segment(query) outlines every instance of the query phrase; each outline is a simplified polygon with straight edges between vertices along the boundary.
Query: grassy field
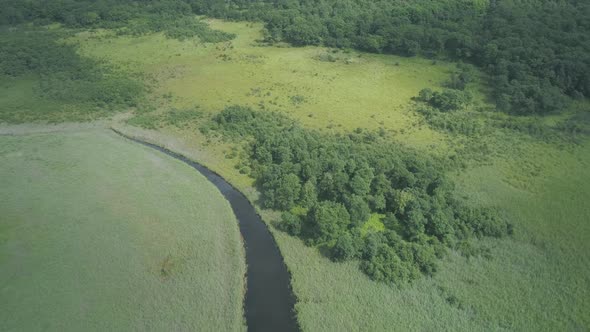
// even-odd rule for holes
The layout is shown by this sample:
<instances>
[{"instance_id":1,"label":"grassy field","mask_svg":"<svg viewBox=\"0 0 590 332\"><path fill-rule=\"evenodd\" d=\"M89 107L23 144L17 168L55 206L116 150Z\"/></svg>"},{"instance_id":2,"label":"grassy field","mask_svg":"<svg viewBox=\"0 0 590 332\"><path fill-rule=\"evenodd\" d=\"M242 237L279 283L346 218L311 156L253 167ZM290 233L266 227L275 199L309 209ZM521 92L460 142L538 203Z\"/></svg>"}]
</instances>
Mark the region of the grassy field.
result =
<instances>
[{"instance_id":1,"label":"grassy field","mask_svg":"<svg viewBox=\"0 0 590 332\"><path fill-rule=\"evenodd\" d=\"M517 132L497 129L472 139L432 130L411 107L411 99L424 87L439 88L455 66L441 61L329 50L318 47L293 48L286 45L265 46L259 43L261 25L210 20L211 27L238 34L234 41L220 44L169 40L158 34L136 37L116 36L108 31L81 33L73 40L80 43L82 54L104 59L146 76L153 87L150 98L153 108L138 111L132 123L149 125L158 129L149 131L119 124L121 130L181 152L218 172L244 192L254 202L257 197L251 178L238 172L236 166L240 159L231 153L232 145L200 133L198 127L226 105L240 104L284 113L310 127L333 133L362 128L386 130L396 142L442 156L461 152L470 167L452 174L457 183L458 192L478 203L496 204L507 212L515 226L515 235L509 239L479 241L477 245L489 249L489 255L467 258L451 251L434 278L423 278L409 287L398 289L370 281L358 268L356 263L332 263L315 249L271 227L293 278L293 288L298 300L297 309L300 325L307 331L361 330L466 330L470 331L511 330L549 331L562 330L586 330L590 324L590 293L590 264L588 256L590 183L590 146L586 138L577 144L567 142L545 142ZM179 127L167 125L162 120L174 110L192 110L197 107L204 115ZM470 87L476 98L476 105L485 105L485 87L477 82ZM273 211L260 211L270 226L278 216ZM469 161L473 154L484 155L483 160Z\"/></svg>"},{"instance_id":2,"label":"grassy field","mask_svg":"<svg viewBox=\"0 0 590 332\"><path fill-rule=\"evenodd\" d=\"M424 59L377 55L353 51L345 52L316 47L295 48L284 45L265 47L258 42L262 37L259 24L209 20L212 28L237 34L237 38L229 43L205 44L196 40L183 42L168 39L159 34L136 37L115 36L105 31L82 33L75 40L81 43L82 54L124 64L127 68L148 74L155 82L154 94L163 109L174 107L182 109L197 105L203 110L210 113L218 112L228 105L249 105L266 110L283 112L311 127L332 132L340 132L360 127L374 129L383 128L397 134L401 138L416 145L428 145L442 141L439 134L428 129L414 127L418 119L408 108L408 103L422 88L441 84L455 68L452 64Z\"/></svg>"},{"instance_id":3,"label":"grassy field","mask_svg":"<svg viewBox=\"0 0 590 332\"><path fill-rule=\"evenodd\" d=\"M271 228L293 276L293 287L299 301L297 307L299 321L304 330L475 330L577 330L590 326L588 296L590 282L587 257L590 213L586 203L590 198L590 150L588 144L544 143L515 132L495 131L490 135L471 140L440 133L419 122L419 116L411 111L409 99L424 87L439 87L453 68L448 64L421 59L337 52L335 62L317 60L330 50L315 47L295 48L284 46L262 47L255 42L260 36L256 25L210 21L213 27L239 34L231 46L172 41L156 35L139 38L81 36L83 53L100 56L150 74L155 80L154 98L160 105L154 114L163 113L173 107L181 109L197 105L206 113L218 113L225 105L244 104L263 109L284 112L309 127L335 132L362 127L372 129L385 128L398 142L443 156L460 148L486 144L492 153L485 160L455 174L459 192L479 203L489 203L501 206L508 212L516 227L514 238L499 240L484 240L477 244L488 249L491 255L467 258L451 251L436 277L422 279L408 288L398 289L370 281L353 263L334 264L313 248L307 247L299 240ZM231 146L226 143L209 139L198 132L196 123L182 129L171 126L160 127L158 132L126 128L129 133L156 141L183 152L215 169L255 200L256 194L250 178L239 173L234 167L240 159L228 157ZM477 103L484 104L484 90L475 84ZM278 217L272 211L261 211L269 224ZM150 54L135 59L130 54Z\"/></svg>"},{"instance_id":4,"label":"grassy field","mask_svg":"<svg viewBox=\"0 0 590 332\"><path fill-rule=\"evenodd\" d=\"M588 315L589 277L588 245L590 212L586 203L590 197L590 142L565 149L552 144L538 143L522 138L522 148L516 151L506 150L503 155L492 158L490 164L470 168L454 175L460 193L467 195L476 203L488 203L500 206L507 211L515 225L515 235L509 239L480 241L479 245L489 249L489 255L467 258L451 251L435 277L420 280L409 287L397 289L371 281L360 271L355 263L333 263L314 248L305 246L300 240L272 228L293 277L293 286L298 298L297 311L301 326L307 331L360 330L391 330L402 331L461 330L470 331L511 330L546 331L565 330L584 330L590 323ZM162 133L127 127L127 132L168 146L208 165L236 183L254 201L257 195L249 184L248 178L230 166L234 160L224 159L220 146L214 143L208 144L180 131L168 130ZM265 220L270 223L279 217L271 211L261 211ZM529 152L518 156L522 149Z\"/></svg>"},{"instance_id":5,"label":"grassy field","mask_svg":"<svg viewBox=\"0 0 590 332\"><path fill-rule=\"evenodd\" d=\"M236 220L228 203L210 182L190 167L153 150L122 139L107 130L88 130L0 137L0 286L0 331L48 331L245 330L242 307L245 269L244 255Z\"/></svg>"},{"instance_id":6,"label":"grassy field","mask_svg":"<svg viewBox=\"0 0 590 332\"><path fill-rule=\"evenodd\" d=\"M10 79L0 82L0 114L3 119L20 119L22 123L37 118L38 113L48 114L57 121L57 113L65 107L59 103L49 101L39 96L35 91L36 85L36 80L29 78L21 78L17 79Z\"/></svg>"}]
</instances>

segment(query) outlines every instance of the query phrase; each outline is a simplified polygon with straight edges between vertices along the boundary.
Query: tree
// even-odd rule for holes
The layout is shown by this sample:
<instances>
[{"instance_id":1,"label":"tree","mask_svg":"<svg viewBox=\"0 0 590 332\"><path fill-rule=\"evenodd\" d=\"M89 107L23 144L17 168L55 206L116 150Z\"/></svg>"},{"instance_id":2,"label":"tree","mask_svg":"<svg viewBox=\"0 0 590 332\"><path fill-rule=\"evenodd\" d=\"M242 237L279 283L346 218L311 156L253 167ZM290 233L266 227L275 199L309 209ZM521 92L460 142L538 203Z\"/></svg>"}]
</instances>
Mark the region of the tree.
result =
<instances>
[{"instance_id":1,"label":"tree","mask_svg":"<svg viewBox=\"0 0 590 332\"><path fill-rule=\"evenodd\" d=\"M362 196L356 195L352 195L347 199L346 206L349 212L351 221L353 225L359 226L363 224L370 216L371 211L367 202Z\"/></svg>"},{"instance_id":2,"label":"tree","mask_svg":"<svg viewBox=\"0 0 590 332\"><path fill-rule=\"evenodd\" d=\"M351 235L347 232L339 237L336 242L331 251L332 259L336 261L343 261L348 260L352 258L356 255L356 249Z\"/></svg>"},{"instance_id":3,"label":"tree","mask_svg":"<svg viewBox=\"0 0 590 332\"><path fill-rule=\"evenodd\" d=\"M309 181L306 181L301 190L300 205L306 208L310 208L316 204L317 202L317 193L316 186L312 180L307 180Z\"/></svg>"},{"instance_id":4,"label":"tree","mask_svg":"<svg viewBox=\"0 0 590 332\"><path fill-rule=\"evenodd\" d=\"M290 234L290 235L297 236L301 234L302 222L301 218L289 212L284 212L281 217L280 228Z\"/></svg>"},{"instance_id":5,"label":"tree","mask_svg":"<svg viewBox=\"0 0 590 332\"><path fill-rule=\"evenodd\" d=\"M277 186L274 191L274 206L280 209L284 210L288 210L292 208L295 204L296 200L299 199L301 187L298 176L292 173L289 173L281 178Z\"/></svg>"},{"instance_id":6,"label":"tree","mask_svg":"<svg viewBox=\"0 0 590 332\"><path fill-rule=\"evenodd\" d=\"M420 274L417 268L407 262L402 261L392 248L386 247L380 247L378 252L368 260L362 262L361 267L365 273L375 280L399 285L400 284L406 283L416 278L416 276Z\"/></svg>"},{"instance_id":7,"label":"tree","mask_svg":"<svg viewBox=\"0 0 590 332\"><path fill-rule=\"evenodd\" d=\"M288 27L285 28L284 34L286 38L296 45L317 45L321 43L324 28L318 18L313 16L305 18L300 16L296 16Z\"/></svg>"},{"instance_id":8,"label":"tree","mask_svg":"<svg viewBox=\"0 0 590 332\"><path fill-rule=\"evenodd\" d=\"M304 225L304 230L307 237L318 243L327 242L336 239L345 232L350 222L350 216L346 209L342 204L330 201L323 201L315 205L309 212Z\"/></svg>"},{"instance_id":9,"label":"tree","mask_svg":"<svg viewBox=\"0 0 590 332\"><path fill-rule=\"evenodd\" d=\"M380 233L371 232L365 236L364 241L361 252L363 259L368 260L372 259L376 255L377 255L379 251L382 246L386 246L386 240L382 234Z\"/></svg>"}]
</instances>

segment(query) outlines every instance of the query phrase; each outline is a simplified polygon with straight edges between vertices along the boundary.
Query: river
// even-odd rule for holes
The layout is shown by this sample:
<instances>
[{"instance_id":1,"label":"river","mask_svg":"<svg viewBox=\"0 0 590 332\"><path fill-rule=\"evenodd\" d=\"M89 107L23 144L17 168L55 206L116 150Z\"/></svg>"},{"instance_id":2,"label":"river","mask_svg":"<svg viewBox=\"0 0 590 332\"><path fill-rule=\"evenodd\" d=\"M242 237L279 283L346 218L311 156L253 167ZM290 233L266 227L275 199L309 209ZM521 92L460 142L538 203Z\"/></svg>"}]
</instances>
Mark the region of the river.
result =
<instances>
[{"instance_id":1,"label":"river","mask_svg":"<svg viewBox=\"0 0 590 332\"><path fill-rule=\"evenodd\" d=\"M160 146L133 138L113 129L115 133L134 142L150 147L192 166L214 184L229 202L238 221L245 248L247 269L246 292L244 302L244 306L247 326L249 331L277 331L286 332L299 330L295 315L294 306L296 301L290 286L290 276L274 239L267 226L261 219L252 205L244 195L232 186L220 176L207 168L181 155Z\"/></svg>"}]
</instances>

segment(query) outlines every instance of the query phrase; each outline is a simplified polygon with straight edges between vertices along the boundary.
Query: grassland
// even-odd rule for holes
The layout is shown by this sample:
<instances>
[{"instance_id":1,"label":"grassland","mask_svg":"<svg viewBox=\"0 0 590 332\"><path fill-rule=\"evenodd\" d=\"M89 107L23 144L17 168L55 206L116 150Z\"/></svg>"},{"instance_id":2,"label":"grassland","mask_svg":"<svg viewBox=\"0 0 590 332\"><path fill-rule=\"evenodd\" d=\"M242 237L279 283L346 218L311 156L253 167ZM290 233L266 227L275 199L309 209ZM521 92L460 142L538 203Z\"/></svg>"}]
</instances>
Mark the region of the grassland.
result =
<instances>
[{"instance_id":1,"label":"grassland","mask_svg":"<svg viewBox=\"0 0 590 332\"><path fill-rule=\"evenodd\" d=\"M236 220L228 203L210 182L187 165L152 150L124 140L105 130L91 128L86 130L0 137L0 286L0 331L11 331L200 330L245 330L242 306L245 266L244 255Z\"/></svg>"},{"instance_id":2,"label":"grassland","mask_svg":"<svg viewBox=\"0 0 590 332\"><path fill-rule=\"evenodd\" d=\"M121 130L179 151L217 171L239 188L254 202L257 198L251 178L238 172L240 149L226 142L200 134L198 127L226 105L238 104L287 114L311 128L336 133L361 127L376 130L382 128L397 142L440 156L461 154L469 167L456 172L457 192L473 200L474 204L490 203L504 208L515 225L515 236L502 240L482 240L477 243L489 254L468 258L451 251L435 277L422 279L408 287L398 289L370 281L353 263L332 263L317 250L271 227L293 278L293 289L298 298L297 311L300 324L305 331L355 330L467 330L471 331L512 330L550 331L587 329L590 324L589 312L590 264L588 257L590 182L590 146L586 137L576 144L565 142L544 142L521 133L498 129L472 139L432 130L411 107L411 99L424 87L438 88L455 66L446 62L330 50L318 47L293 48L286 45L267 46L260 43L260 24L210 21L211 27L238 34L233 42L216 44L202 43L197 40L175 41L158 34L135 37L117 36L108 31L80 33L72 42L80 42L82 54L103 59L149 77L152 83L151 108L137 110L134 125L148 124L157 131L119 125ZM204 115L182 126L171 126L162 121L171 110L192 110L197 107ZM476 96L476 106L486 106L484 79L469 87ZM270 226L279 217L272 211L260 211Z\"/></svg>"},{"instance_id":3,"label":"grassland","mask_svg":"<svg viewBox=\"0 0 590 332\"><path fill-rule=\"evenodd\" d=\"M307 247L299 240L271 228L293 276L293 287L298 299L297 309L299 322L304 330L486 330L548 330L582 329L590 325L587 301L590 270L587 257L590 213L586 203L590 197L590 150L587 142L579 145L545 143L515 132L499 131L471 140L440 133L419 122L420 118L409 106L411 97L424 87L438 87L447 77L453 66L421 59L337 52L315 47L261 46L255 41L260 37L257 25L211 21L213 27L238 34L238 38L229 45L170 41L156 34L136 39L105 37L80 36L84 53L109 59L147 73L155 79L154 99L160 104L155 113L166 113L168 109L198 106L206 113L216 113L226 105L239 104L286 113L309 127L336 132L362 127L372 129L384 128L400 143L440 155L455 153L461 149L488 146L490 153L483 162L470 163L471 167L454 175L458 183L458 192L471 198L476 203L490 203L503 207L516 225L516 233L512 239L481 241L478 245L488 249L489 255L467 258L451 251L436 277L420 280L408 288L398 289L370 281L353 263L336 264L324 257L314 248ZM257 200L250 178L239 173L235 166L240 159L231 156L231 145L199 134L197 123L184 129L165 125L156 132L126 127L127 132L165 144L207 164L242 189L253 200ZM477 83L473 87L478 104L485 105L485 89ZM260 211L269 224L278 217L271 211ZM317 60L324 54L334 54L335 62ZM131 54L146 54L135 59Z\"/></svg>"},{"instance_id":4,"label":"grassland","mask_svg":"<svg viewBox=\"0 0 590 332\"><path fill-rule=\"evenodd\" d=\"M23 78L21 79L11 79L0 82L0 110L3 119L14 119L18 118L22 122L26 122L32 119L36 119L36 113L50 113L55 119L57 111L63 109L63 105L59 103L49 101L41 97L35 92L36 84L36 80L29 78ZM7 84L12 81L13 84Z\"/></svg>"},{"instance_id":5,"label":"grassland","mask_svg":"<svg viewBox=\"0 0 590 332\"><path fill-rule=\"evenodd\" d=\"M296 307L303 330L319 331L348 330L466 330L471 331L510 330L550 331L559 330L582 330L588 325L587 304L589 278L588 245L586 240L590 234L588 205L590 176L590 147L588 142L568 149L551 144L531 142L523 137L521 149L529 152L518 156L523 151L508 151L491 159L487 165L472 167L455 175L459 192L470 197L476 203L487 203L500 206L508 212L516 228L513 238L498 240L483 239L478 245L489 250L487 255L467 258L452 251L441 265L441 269L434 278L425 278L406 288L398 289L371 281L360 271L355 263L333 263L315 248L306 246L298 239L271 228L293 277L292 284L299 301ZM126 127L129 134L160 143L205 163L235 183L254 201L257 197L247 177L231 166L235 160L225 158L219 144L206 142L177 130L167 130L163 133ZM274 212L262 210L263 218L270 224L279 217Z\"/></svg>"},{"instance_id":6,"label":"grassland","mask_svg":"<svg viewBox=\"0 0 590 332\"><path fill-rule=\"evenodd\" d=\"M183 42L167 39L158 33L137 38L114 36L109 31L89 32L78 35L76 41L80 42L82 54L109 60L150 76L155 82L154 93L163 108L189 108L197 105L206 112L215 113L232 104L247 105L271 111L283 112L311 127L332 132L341 132L359 127L375 129L383 128L395 133L417 145L424 145L442 141L439 134L426 128L412 128L419 119L408 109L408 103L421 89L442 83L454 68L453 64L425 59L378 55L348 51L335 51L325 48L311 47L295 48L284 45L266 47L259 42L261 25L252 23L238 23L209 20L211 27L236 34L237 38L229 42L216 44L202 43L197 39Z\"/></svg>"}]
</instances>

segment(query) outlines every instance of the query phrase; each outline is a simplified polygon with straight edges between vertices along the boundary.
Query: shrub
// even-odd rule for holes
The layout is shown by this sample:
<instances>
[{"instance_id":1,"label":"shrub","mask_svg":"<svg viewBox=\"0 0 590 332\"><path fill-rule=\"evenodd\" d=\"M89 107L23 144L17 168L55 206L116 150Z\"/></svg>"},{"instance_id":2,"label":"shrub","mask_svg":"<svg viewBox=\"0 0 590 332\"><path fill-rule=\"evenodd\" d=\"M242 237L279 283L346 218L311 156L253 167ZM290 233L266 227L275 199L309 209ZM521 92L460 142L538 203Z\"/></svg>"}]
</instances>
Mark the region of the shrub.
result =
<instances>
[{"instance_id":1,"label":"shrub","mask_svg":"<svg viewBox=\"0 0 590 332\"><path fill-rule=\"evenodd\" d=\"M283 212L282 214L281 221L279 225L279 228L293 236L297 236L301 234L302 226L302 222L301 218L289 212Z\"/></svg>"},{"instance_id":2,"label":"shrub","mask_svg":"<svg viewBox=\"0 0 590 332\"><path fill-rule=\"evenodd\" d=\"M447 112L454 111L461 109L465 106L471 101L472 97L468 92L450 89L446 89L441 92L433 91L429 89L424 89L419 92L418 100L426 103L438 110L443 112Z\"/></svg>"}]
</instances>

